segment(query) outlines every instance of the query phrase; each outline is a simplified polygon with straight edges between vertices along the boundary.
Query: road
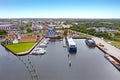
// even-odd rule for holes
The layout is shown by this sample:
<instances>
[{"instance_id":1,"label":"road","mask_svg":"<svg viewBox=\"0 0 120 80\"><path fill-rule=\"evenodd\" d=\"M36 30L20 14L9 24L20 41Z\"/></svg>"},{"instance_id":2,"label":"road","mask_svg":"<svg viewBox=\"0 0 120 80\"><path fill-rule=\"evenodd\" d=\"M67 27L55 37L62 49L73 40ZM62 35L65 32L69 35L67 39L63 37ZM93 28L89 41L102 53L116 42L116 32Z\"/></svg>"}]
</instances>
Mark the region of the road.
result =
<instances>
[{"instance_id":1,"label":"road","mask_svg":"<svg viewBox=\"0 0 120 80\"><path fill-rule=\"evenodd\" d=\"M120 49L117 48L106 42L102 39L95 37L93 37L93 38L97 44L101 43L105 46L103 47L107 49L105 51L111 55L115 57L120 61Z\"/></svg>"}]
</instances>

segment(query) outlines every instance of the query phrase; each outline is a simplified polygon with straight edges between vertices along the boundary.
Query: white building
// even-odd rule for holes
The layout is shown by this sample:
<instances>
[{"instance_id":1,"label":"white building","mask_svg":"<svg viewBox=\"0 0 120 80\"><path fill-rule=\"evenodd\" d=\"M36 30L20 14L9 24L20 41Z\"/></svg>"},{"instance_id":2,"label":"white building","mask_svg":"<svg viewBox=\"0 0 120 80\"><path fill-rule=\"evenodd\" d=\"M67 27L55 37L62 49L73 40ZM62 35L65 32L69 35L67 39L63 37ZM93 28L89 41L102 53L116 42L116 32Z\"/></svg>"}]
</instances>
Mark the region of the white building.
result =
<instances>
[{"instance_id":1,"label":"white building","mask_svg":"<svg viewBox=\"0 0 120 80\"><path fill-rule=\"evenodd\" d=\"M16 37L13 41L13 44L15 44L19 42L17 38Z\"/></svg>"},{"instance_id":2,"label":"white building","mask_svg":"<svg viewBox=\"0 0 120 80\"><path fill-rule=\"evenodd\" d=\"M9 24L3 24L5 25L0 25L0 30L11 30L11 26L13 26L11 24L7 25Z\"/></svg>"},{"instance_id":3,"label":"white building","mask_svg":"<svg viewBox=\"0 0 120 80\"><path fill-rule=\"evenodd\" d=\"M70 28L70 25L62 25L63 28Z\"/></svg>"}]
</instances>

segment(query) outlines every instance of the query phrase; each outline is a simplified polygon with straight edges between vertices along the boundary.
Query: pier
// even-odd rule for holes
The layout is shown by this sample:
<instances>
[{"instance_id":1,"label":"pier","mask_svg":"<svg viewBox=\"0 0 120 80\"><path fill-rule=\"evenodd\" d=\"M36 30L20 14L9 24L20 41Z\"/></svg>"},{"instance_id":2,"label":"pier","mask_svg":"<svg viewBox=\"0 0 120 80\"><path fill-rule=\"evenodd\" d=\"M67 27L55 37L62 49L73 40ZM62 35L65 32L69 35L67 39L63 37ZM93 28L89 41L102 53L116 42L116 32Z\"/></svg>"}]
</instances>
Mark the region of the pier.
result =
<instances>
[{"instance_id":1,"label":"pier","mask_svg":"<svg viewBox=\"0 0 120 80\"><path fill-rule=\"evenodd\" d=\"M64 37L63 40L63 47L64 47L68 46L66 44L66 41Z\"/></svg>"}]
</instances>

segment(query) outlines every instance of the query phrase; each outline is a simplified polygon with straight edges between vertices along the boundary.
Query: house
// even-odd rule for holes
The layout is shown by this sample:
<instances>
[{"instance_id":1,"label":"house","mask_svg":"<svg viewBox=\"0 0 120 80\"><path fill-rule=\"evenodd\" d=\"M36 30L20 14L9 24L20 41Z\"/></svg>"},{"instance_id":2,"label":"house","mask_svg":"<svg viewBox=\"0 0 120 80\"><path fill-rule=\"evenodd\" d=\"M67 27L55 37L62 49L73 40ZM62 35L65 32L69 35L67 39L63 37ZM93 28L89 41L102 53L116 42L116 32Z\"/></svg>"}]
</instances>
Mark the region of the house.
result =
<instances>
[{"instance_id":1,"label":"house","mask_svg":"<svg viewBox=\"0 0 120 80\"><path fill-rule=\"evenodd\" d=\"M19 33L12 31L10 31L7 36L6 35L4 42L6 43L4 44L9 44L13 43L14 44L19 42L19 41L18 37L21 36L19 34ZM19 36L18 36L18 35L19 35Z\"/></svg>"},{"instance_id":2,"label":"house","mask_svg":"<svg viewBox=\"0 0 120 80\"><path fill-rule=\"evenodd\" d=\"M13 44L15 44L19 42L17 38L16 37L13 41Z\"/></svg>"},{"instance_id":3,"label":"house","mask_svg":"<svg viewBox=\"0 0 120 80\"><path fill-rule=\"evenodd\" d=\"M14 36L8 35L7 37L6 35L4 42L6 44L10 44L14 42L12 41L16 38Z\"/></svg>"},{"instance_id":4,"label":"house","mask_svg":"<svg viewBox=\"0 0 120 80\"><path fill-rule=\"evenodd\" d=\"M11 44L11 41L10 40L6 38L4 41L5 44Z\"/></svg>"},{"instance_id":5,"label":"house","mask_svg":"<svg viewBox=\"0 0 120 80\"><path fill-rule=\"evenodd\" d=\"M22 36L21 37L20 42L35 42L37 40L37 36L31 35L24 35Z\"/></svg>"},{"instance_id":6,"label":"house","mask_svg":"<svg viewBox=\"0 0 120 80\"><path fill-rule=\"evenodd\" d=\"M70 28L70 25L62 25L63 28Z\"/></svg>"},{"instance_id":7,"label":"house","mask_svg":"<svg viewBox=\"0 0 120 80\"><path fill-rule=\"evenodd\" d=\"M12 42L15 38L15 36L13 35L9 35L4 38L10 40L11 44Z\"/></svg>"}]
</instances>

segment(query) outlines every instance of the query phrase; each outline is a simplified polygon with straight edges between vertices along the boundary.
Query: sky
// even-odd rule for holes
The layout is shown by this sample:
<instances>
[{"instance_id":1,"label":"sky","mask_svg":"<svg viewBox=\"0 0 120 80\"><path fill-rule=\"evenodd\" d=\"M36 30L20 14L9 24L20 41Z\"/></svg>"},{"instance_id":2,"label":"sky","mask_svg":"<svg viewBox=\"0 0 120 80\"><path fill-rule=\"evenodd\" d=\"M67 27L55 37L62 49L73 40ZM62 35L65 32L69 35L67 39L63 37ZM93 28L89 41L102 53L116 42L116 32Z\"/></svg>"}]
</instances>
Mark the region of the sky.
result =
<instances>
[{"instance_id":1,"label":"sky","mask_svg":"<svg viewBox=\"0 0 120 80\"><path fill-rule=\"evenodd\" d=\"M120 0L0 0L0 18L120 18Z\"/></svg>"}]
</instances>

